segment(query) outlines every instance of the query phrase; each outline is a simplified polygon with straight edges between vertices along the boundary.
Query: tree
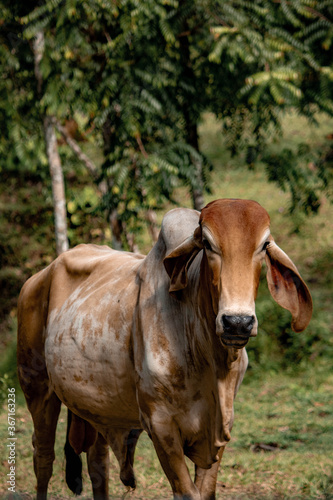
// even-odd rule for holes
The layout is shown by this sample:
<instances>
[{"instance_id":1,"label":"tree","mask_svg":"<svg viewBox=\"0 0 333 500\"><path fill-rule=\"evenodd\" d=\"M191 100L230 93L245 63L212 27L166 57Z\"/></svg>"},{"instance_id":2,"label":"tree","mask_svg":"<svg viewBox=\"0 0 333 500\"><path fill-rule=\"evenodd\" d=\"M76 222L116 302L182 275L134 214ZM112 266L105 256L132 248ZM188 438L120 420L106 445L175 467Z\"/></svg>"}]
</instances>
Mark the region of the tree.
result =
<instances>
[{"instance_id":1,"label":"tree","mask_svg":"<svg viewBox=\"0 0 333 500\"><path fill-rule=\"evenodd\" d=\"M22 30L18 21L18 15L27 12L27 6L14 5L14 10L5 9L5 18L7 22L1 44L1 55L5 70L4 79L2 83L2 91L7 92L1 100L3 134L2 147L5 154L3 164L0 168L4 170L17 169L29 169L29 164L33 164L32 171L43 171L48 163L52 182L52 188L54 207L56 248L58 254L68 249L67 228L67 219L63 173L52 119L48 116L44 116L40 111L39 99L42 97L43 79L40 69L40 63L42 59L44 50L44 36L43 31L39 31L30 46L24 39ZM20 115L26 113L26 109L29 109L29 121L25 124ZM41 136L44 132L46 150L41 151Z\"/></svg>"},{"instance_id":2,"label":"tree","mask_svg":"<svg viewBox=\"0 0 333 500\"><path fill-rule=\"evenodd\" d=\"M20 2L15 2L9 7L4 6L1 13L0 48L0 61L3 73L0 83L0 168L2 172L19 170L25 172L30 171L44 173L47 166L46 152L42 140L42 130L38 107L34 104L38 102L36 81L34 73L34 60L32 50L23 34L23 28L18 18L33 10L33 2L26 1L23 6ZM28 117L24 121L22 117Z\"/></svg>"},{"instance_id":3,"label":"tree","mask_svg":"<svg viewBox=\"0 0 333 500\"><path fill-rule=\"evenodd\" d=\"M56 249L58 255L68 250L67 223L67 216L64 179L60 157L58 150L57 142L54 123L52 117L46 115L43 119L43 124L46 148L50 171L52 186L52 190L54 210ZM37 91L40 97L42 93L43 83L43 79L40 68L40 64L43 57L44 49L44 35L43 31L38 31L33 41L33 47L35 74L37 82Z\"/></svg>"},{"instance_id":4,"label":"tree","mask_svg":"<svg viewBox=\"0 0 333 500\"><path fill-rule=\"evenodd\" d=\"M168 48L168 33L160 29L167 14L168 5L162 7L155 2L147 3L135 12L134 3L110 4L104 9L98 2L87 5L79 2L71 7L65 6L55 9L54 2L48 2L23 19L27 26L25 36L32 39L41 27L47 31L44 56L41 67L45 84L43 102L48 114L55 115L60 122L78 113L89 117L86 123L87 127L93 128L95 141L103 140L104 163L102 172L109 190L104 197L104 206L108 211L117 245L123 243L122 234L129 244L133 230L147 221L151 225L152 211L171 199L174 189L182 183L188 185L192 193L201 192L204 185L202 173L208 164L199 151L196 134L194 143L190 145L188 120L184 122L184 103L179 110L179 104L174 102L174 90L177 86L179 75L171 66L171 51L173 59L176 51ZM156 37L152 45L150 33L154 33ZM184 95L176 98L185 102ZM164 52L168 49L170 56Z\"/></svg>"},{"instance_id":5,"label":"tree","mask_svg":"<svg viewBox=\"0 0 333 500\"><path fill-rule=\"evenodd\" d=\"M29 14L22 18L24 40L32 40L41 29L45 32L45 49L40 68L45 83L41 103L44 114L55 117L60 126L67 119L78 118L83 132L90 131L93 141L103 149L103 162L99 182L104 182L103 210L107 210L116 244L133 247L133 233L147 223L147 214L172 200L176 186L185 185L191 194L193 205L200 209L203 202L203 189L207 187L207 177L211 165L201 153L198 138L198 126L203 110L211 110L220 117L233 152L245 149L247 162L251 167L258 156L265 160L269 177L293 193L293 206L318 207L318 191L328 180L323 163L311 174L298 166L291 172L292 161L283 169L278 159L264 157L264 146L272 130L278 130L281 113L292 106L313 120L317 109L332 113L332 73L328 52L332 38L332 8L330 3L313 0L299 0L294 3L258 0L251 2L240 0L229 1L149 0L139 3L133 0L119 2L101 1L63 3L58 0L46 0L45 4L25 10ZM29 118L35 116L30 100ZM282 158L294 158L296 153L291 152ZM304 182L311 176L313 183Z\"/></svg>"}]
</instances>

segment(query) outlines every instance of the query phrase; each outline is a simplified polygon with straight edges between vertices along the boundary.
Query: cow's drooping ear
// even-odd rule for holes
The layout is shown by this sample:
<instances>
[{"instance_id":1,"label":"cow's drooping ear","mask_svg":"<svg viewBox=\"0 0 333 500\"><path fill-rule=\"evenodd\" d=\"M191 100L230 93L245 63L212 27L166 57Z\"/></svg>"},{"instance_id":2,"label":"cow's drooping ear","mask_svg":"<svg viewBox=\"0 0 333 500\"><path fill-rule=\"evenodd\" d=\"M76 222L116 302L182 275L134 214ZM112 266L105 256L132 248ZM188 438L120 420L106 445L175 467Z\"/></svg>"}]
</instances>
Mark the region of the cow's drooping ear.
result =
<instances>
[{"instance_id":1,"label":"cow's drooping ear","mask_svg":"<svg viewBox=\"0 0 333 500\"><path fill-rule=\"evenodd\" d=\"M268 286L273 299L282 307L290 311L292 315L292 329L296 332L301 332L307 327L311 319L313 306L311 296L307 286L301 277L296 267L289 257L278 247L272 238L270 243L267 248L266 252L267 278Z\"/></svg>"},{"instance_id":2,"label":"cow's drooping ear","mask_svg":"<svg viewBox=\"0 0 333 500\"><path fill-rule=\"evenodd\" d=\"M169 292L175 292L184 289L187 285L188 281L187 272L191 264L198 253L203 247L201 239L201 228L199 225L193 235L188 238L171 252L169 255L164 258L164 266L170 278L170 283Z\"/></svg>"}]
</instances>

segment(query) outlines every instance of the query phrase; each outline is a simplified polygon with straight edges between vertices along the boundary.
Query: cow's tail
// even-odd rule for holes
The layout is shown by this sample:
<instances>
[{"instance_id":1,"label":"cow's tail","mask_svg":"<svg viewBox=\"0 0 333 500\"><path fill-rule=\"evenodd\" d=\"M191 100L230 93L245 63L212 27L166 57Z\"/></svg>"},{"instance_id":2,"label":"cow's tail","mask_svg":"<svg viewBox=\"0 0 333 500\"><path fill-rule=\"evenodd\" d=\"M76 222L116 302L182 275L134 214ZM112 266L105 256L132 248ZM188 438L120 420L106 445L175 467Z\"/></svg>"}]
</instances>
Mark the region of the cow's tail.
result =
<instances>
[{"instance_id":1,"label":"cow's tail","mask_svg":"<svg viewBox=\"0 0 333 500\"><path fill-rule=\"evenodd\" d=\"M69 488L74 494L79 495L82 493L82 461L80 457L74 450L71 445L69 441L69 434L72 418L72 414L70 410L68 410L67 422L67 426L66 441L64 449L66 462L66 482Z\"/></svg>"}]
</instances>

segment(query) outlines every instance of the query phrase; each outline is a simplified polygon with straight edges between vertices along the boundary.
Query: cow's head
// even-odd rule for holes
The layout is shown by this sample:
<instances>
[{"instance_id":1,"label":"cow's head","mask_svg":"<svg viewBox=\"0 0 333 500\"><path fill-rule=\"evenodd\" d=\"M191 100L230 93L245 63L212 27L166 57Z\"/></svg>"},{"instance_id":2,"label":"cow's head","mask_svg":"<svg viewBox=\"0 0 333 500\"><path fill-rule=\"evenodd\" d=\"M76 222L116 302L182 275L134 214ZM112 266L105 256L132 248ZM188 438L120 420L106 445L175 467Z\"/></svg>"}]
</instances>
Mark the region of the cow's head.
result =
<instances>
[{"instance_id":1,"label":"cow's head","mask_svg":"<svg viewBox=\"0 0 333 500\"><path fill-rule=\"evenodd\" d=\"M212 307L216 317L216 332L225 346L240 348L244 347L251 336L257 336L257 319L255 313L255 303L262 264L266 260L268 285L271 295L278 304L292 313L292 329L297 332L304 330L310 321L312 313L312 300L308 289L292 261L276 244L270 233L270 219L267 211L256 202L248 200L221 199L210 203L202 210L198 226L193 235L188 238L164 259L164 264L171 281L169 292L176 292L185 288L188 283L188 269L200 250L204 251L201 267L201 280L209 287Z\"/></svg>"}]
</instances>

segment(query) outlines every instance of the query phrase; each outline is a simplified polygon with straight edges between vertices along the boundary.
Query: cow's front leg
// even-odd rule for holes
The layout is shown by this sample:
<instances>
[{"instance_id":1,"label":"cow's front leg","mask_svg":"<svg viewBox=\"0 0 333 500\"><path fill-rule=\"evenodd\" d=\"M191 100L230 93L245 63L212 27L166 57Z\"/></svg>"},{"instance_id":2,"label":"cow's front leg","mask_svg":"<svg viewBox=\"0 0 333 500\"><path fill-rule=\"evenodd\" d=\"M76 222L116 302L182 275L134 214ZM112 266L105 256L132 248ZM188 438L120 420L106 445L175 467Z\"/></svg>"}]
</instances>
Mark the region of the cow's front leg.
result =
<instances>
[{"instance_id":1,"label":"cow's front leg","mask_svg":"<svg viewBox=\"0 0 333 500\"><path fill-rule=\"evenodd\" d=\"M162 467L169 481L173 491L174 499L181 500L201 500L201 496L197 487L192 480L188 469L186 465L182 442L179 430L176 425L171 419L169 420L163 415L158 418L156 416L151 418L149 427L150 431L150 436L152 440Z\"/></svg>"},{"instance_id":2,"label":"cow's front leg","mask_svg":"<svg viewBox=\"0 0 333 500\"><path fill-rule=\"evenodd\" d=\"M203 469L197 466L195 468L195 484L200 492L201 500L215 500L216 496L216 484L219 467L222 457L224 451L224 447L221 447L218 453L219 458L217 462L213 464L210 469Z\"/></svg>"},{"instance_id":3,"label":"cow's front leg","mask_svg":"<svg viewBox=\"0 0 333 500\"><path fill-rule=\"evenodd\" d=\"M107 439L119 463L120 469L120 479L127 488L131 489L136 489L136 480L133 468L135 448L139 437L143 430L134 429L130 430L126 429L113 428L108 430Z\"/></svg>"}]
</instances>

